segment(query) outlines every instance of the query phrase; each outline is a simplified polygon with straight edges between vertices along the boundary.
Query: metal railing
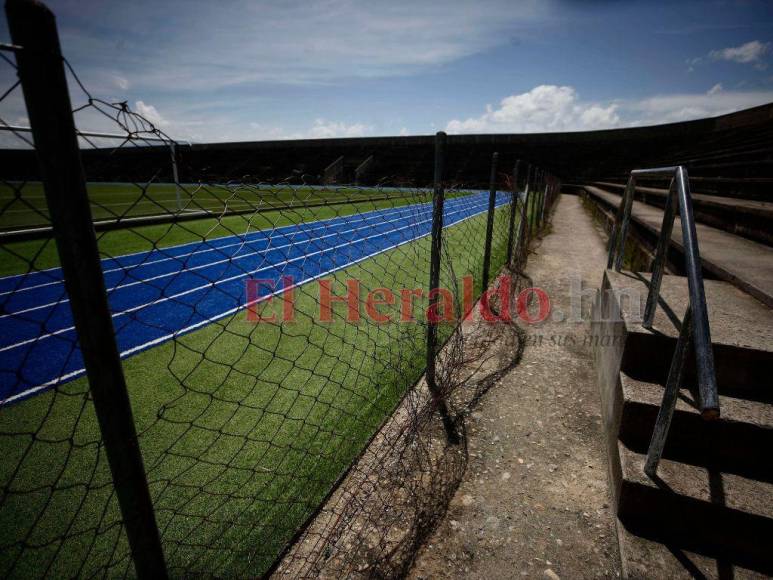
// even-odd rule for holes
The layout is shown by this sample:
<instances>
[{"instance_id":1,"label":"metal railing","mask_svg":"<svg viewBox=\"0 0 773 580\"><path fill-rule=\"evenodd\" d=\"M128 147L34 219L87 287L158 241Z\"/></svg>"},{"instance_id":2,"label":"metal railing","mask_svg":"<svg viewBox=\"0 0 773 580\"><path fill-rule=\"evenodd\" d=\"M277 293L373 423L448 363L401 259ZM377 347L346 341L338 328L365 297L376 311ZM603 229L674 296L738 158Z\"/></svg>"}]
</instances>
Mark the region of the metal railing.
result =
<instances>
[{"instance_id":1,"label":"metal railing","mask_svg":"<svg viewBox=\"0 0 773 580\"><path fill-rule=\"evenodd\" d=\"M698 383L698 407L703 418L709 420L718 419L720 412L710 330L692 201L687 170L682 166L632 170L618 209L609 244L608 268L621 271L625 242L629 228L637 177L661 178L671 176L671 180L654 260L642 325L651 330L660 294L660 290L668 250L671 240L674 221L678 210L681 226L689 293L689 303L682 321L679 337L671 363L662 401L648 450L645 471L649 476L654 476L660 461L684 375L684 370L690 348L694 348Z\"/></svg>"}]
</instances>

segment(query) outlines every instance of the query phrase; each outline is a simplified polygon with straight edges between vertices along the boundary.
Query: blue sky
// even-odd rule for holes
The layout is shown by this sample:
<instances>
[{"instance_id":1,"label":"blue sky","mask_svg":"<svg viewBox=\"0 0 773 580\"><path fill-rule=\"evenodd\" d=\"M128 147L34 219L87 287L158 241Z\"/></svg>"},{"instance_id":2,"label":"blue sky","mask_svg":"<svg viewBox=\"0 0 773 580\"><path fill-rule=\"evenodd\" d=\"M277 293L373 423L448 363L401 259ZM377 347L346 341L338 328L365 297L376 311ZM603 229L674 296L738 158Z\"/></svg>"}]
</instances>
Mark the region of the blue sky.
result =
<instances>
[{"instance_id":1,"label":"blue sky","mask_svg":"<svg viewBox=\"0 0 773 580\"><path fill-rule=\"evenodd\" d=\"M595 129L659 123L715 115L773 101L773 4L770 0L676 1L573 0L448 1L394 0L387 2L344 0L305 1L93 0L49 0L58 18L63 50L92 92L109 99L126 100L173 136L199 142L374 135L480 132L529 132ZM18 114L0 110L3 119L22 120ZM9 38L3 22L0 37Z\"/></svg>"}]
</instances>

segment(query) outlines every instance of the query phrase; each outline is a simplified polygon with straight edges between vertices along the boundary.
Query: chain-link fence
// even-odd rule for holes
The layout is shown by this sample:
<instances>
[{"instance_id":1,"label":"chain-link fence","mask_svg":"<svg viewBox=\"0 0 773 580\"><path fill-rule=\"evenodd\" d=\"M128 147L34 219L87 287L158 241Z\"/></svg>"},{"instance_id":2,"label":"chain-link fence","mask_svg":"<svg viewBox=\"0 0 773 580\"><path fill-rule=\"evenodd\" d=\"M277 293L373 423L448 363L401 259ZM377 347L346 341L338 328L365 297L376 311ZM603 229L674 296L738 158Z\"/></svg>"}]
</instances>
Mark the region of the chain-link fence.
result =
<instances>
[{"instance_id":1,"label":"chain-link fence","mask_svg":"<svg viewBox=\"0 0 773 580\"><path fill-rule=\"evenodd\" d=\"M0 574L6 577L138 576L400 575L408 568L413 551L443 511L466 465L465 415L485 390L518 359L521 347L512 304L530 237L539 231L557 191L556 181L524 163L513 173L493 159L489 192L446 180L453 168L444 167L445 135L437 135L434 184L422 187L379 173L372 157L357 162L357 179L373 173L378 186L344 186L340 158L324 165L321 185L291 175L286 182L263 183L240 175L201 180L204 170L186 160L186 150L125 104L92 96L60 53L53 16L40 4L19 0L7 3L13 45L4 45L0 121L4 158L16 160L0 177L0 448ZM467 331L462 319L482 316L490 322L485 333ZM489 356L495 342L509 353L498 361Z\"/></svg>"}]
</instances>

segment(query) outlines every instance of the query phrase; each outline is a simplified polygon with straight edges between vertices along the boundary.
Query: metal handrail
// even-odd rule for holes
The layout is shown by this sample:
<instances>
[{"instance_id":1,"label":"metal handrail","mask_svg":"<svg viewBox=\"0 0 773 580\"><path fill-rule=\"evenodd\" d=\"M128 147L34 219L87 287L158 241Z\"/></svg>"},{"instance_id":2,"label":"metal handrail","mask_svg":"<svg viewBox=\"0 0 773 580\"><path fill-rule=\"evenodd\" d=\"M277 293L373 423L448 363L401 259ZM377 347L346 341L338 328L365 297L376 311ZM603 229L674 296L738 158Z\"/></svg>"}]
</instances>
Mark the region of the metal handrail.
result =
<instances>
[{"instance_id":1,"label":"metal handrail","mask_svg":"<svg viewBox=\"0 0 773 580\"><path fill-rule=\"evenodd\" d=\"M642 326L651 330L660 294L660 288L677 209L680 217L689 293L689 303L683 319L674 355L672 359L662 401L648 450L645 471L649 476L654 476L660 461L681 385L690 346L694 349L698 379L698 406L703 418L709 420L718 419L720 412L713 353L698 243L687 170L682 166L632 170L616 215L609 244L608 267L620 272L622 265L624 245L630 225L631 213L637 177L664 177L671 176L671 180L654 261Z\"/></svg>"}]
</instances>

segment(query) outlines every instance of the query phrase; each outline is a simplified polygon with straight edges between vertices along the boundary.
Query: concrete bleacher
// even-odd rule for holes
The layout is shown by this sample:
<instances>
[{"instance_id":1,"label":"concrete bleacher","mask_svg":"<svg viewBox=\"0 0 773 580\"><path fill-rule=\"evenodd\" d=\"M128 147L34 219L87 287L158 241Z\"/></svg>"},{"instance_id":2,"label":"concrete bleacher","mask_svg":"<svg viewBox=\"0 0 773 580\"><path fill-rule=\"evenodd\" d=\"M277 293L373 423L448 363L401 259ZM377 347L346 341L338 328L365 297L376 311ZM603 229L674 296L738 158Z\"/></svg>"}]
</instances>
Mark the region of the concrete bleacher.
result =
<instances>
[{"instance_id":1,"label":"concrete bleacher","mask_svg":"<svg viewBox=\"0 0 773 580\"><path fill-rule=\"evenodd\" d=\"M692 198L696 221L769 245L773 245L773 203L766 201L728 197L716 194L693 193ZM635 199L662 209L665 205L668 189L662 188L636 186ZM621 194L625 188L625 183L601 182L591 184L600 190ZM697 181L695 187L706 186L705 182Z\"/></svg>"},{"instance_id":2,"label":"concrete bleacher","mask_svg":"<svg viewBox=\"0 0 773 580\"><path fill-rule=\"evenodd\" d=\"M714 578L735 577L754 578L773 574L769 538L773 537L773 473L769 461L773 432L773 394L770 377L773 370L773 204L767 189L772 181L759 173L759 164L747 156L735 170L750 177L708 176L705 168L715 160L692 158L692 169L703 176L690 180L699 251L703 271L721 415L717 421L703 421L699 411L695 362L690 359L656 478L645 475L644 466L682 318L689 302L684 268L685 258L680 218L675 219L667 257L668 275L664 276L653 329L641 326L643 303L623 302L623 295L647 296L650 273L606 270L592 323L598 344L612 346L596 348L596 364L608 454L610 478L624 577ZM667 184L643 180L636 187L631 211L629 256L632 264L649 262L659 239L667 196ZM625 178L591 180L575 188L611 227L625 192ZM605 316L610 312L622 313L618 318Z\"/></svg>"},{"instance_id":3,"label":"concrete bleacher","mask_svg":"<svg viewBox=\"0 0 773 580\"><path fill-rule=\"evenodd\" d=\"M773 308L773 247L746 237L729 232L730 225L719 228L698 222L697 227L698 241L704 271L708 276L727 281L748 293L768 306ZM663 217L663 210L654 204L652 195L647 202L634 201L631 216L634 233L647 246L654 248L657 242ZM620 204L621 194L594 185L584 187L585 195L604 209L610 217ZM677 266L683 263L681 221L677 218L672 232L671 247L671 263ZM717 198L711 203L724 204L730 208L725 213L728 222L734 219L734 215L743 208L741 201ZM773 223L769 209L765 208L764 218L768 235L773 231ZM703 214L697 211L696 202L696 217L699 221Z\"/></svg>"},{"instance_id":4,"label":"concrete bleacher","mask_svg":"<svg viewBox=\"0 0 773 580\"><path fill-rule=\"evenodd\" d=\"M607 270L593 317L593 332L597 339L596 364L608 454L611 490L617 517L617 530L625 578L717 578L732 577L755 578L773 573L770 539L773 535L773 474L770 464L770 450L773 443L773 392L769 381L773 367L773 310L725 281L707 280L705 284L721 412L720 418L709 423L700 417L694 363L689 363L656 478L645 475L644 466L678 333L670 313L681 317L688 304L687 279L680 276L664 275L659 306L652 330L641 326L642 301L623 300L622 296L646 296L650 275Z\"/></svg>"}]
</instances>

